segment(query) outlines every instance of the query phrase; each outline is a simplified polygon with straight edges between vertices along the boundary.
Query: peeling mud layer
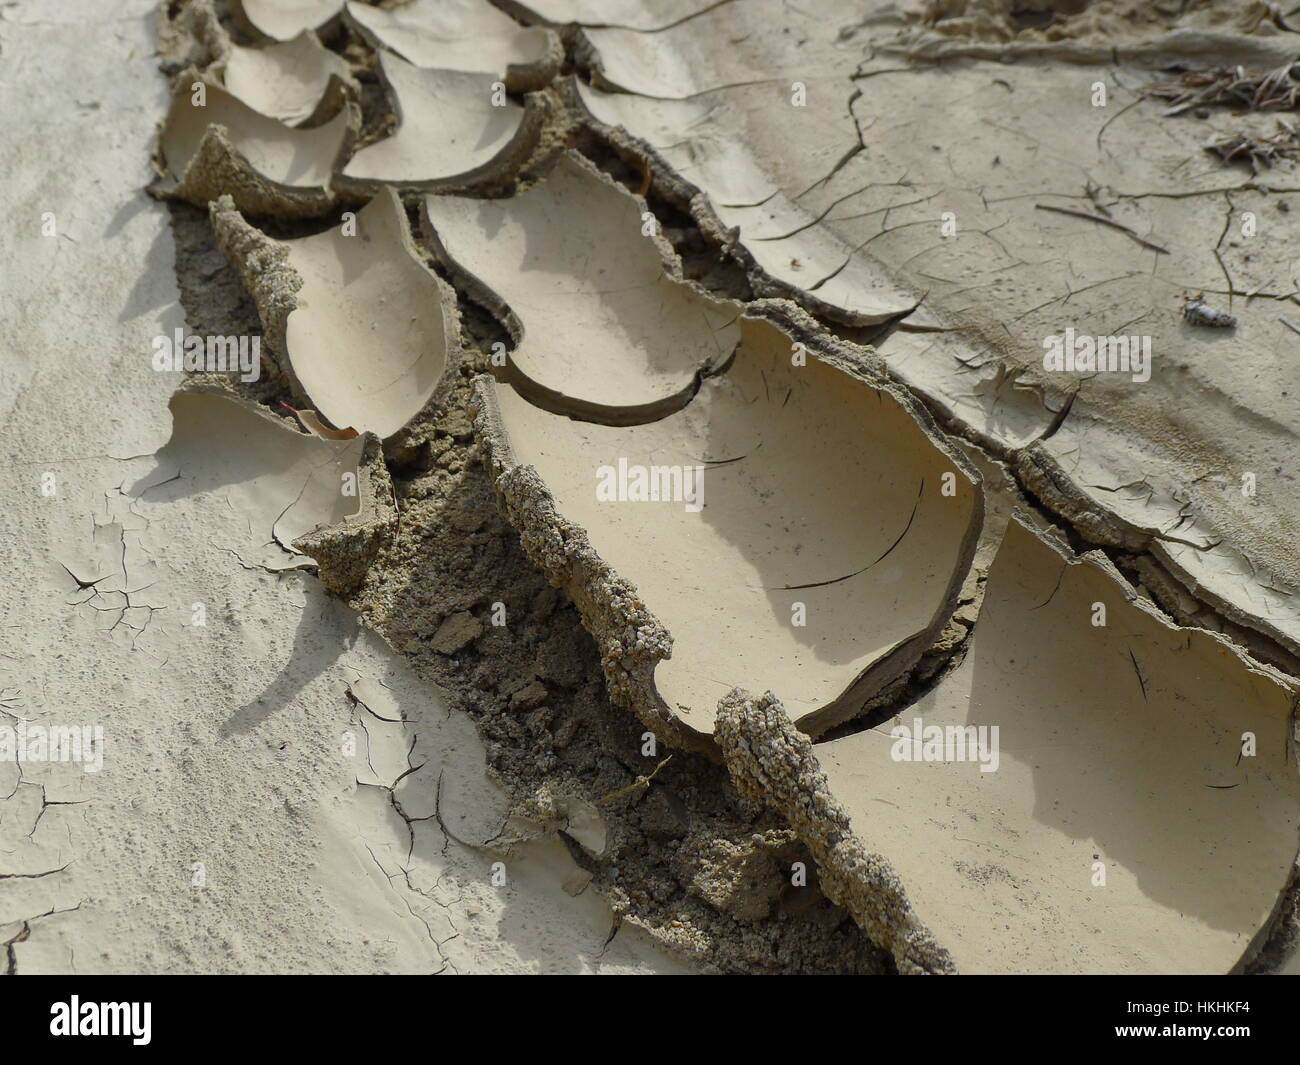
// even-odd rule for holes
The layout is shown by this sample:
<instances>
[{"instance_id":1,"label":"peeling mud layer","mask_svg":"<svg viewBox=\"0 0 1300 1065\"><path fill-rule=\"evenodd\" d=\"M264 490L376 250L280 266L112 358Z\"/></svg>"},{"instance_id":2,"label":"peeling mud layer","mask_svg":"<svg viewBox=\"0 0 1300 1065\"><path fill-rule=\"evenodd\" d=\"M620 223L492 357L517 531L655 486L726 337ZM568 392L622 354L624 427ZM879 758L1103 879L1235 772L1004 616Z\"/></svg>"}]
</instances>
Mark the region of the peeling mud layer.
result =
<instances>
[{"instance_id":1,"label":"peeling mud layer","mask_svg":"<svg viewBox=\"0 0 1300 1065\"><path fill-rule=\"evenodd\" d=\"M147 403L157 427L82 487L91 533L74 510L56 519L53 556L16 547L26 566L45 565L75 623L105 629L118 654L221 665L191 648L208 621L294 655L240 706L227 662L195 699L222 712L191 725L200 750L231 744L203 785L232 826L263 810L243 851L236 830L191 829L214 853L319 852L288 889L235 861L242 891L265 891L266 951L203 946L160 910L168 942L126 966L240 971L344 969L288 911L326 909L357 972L1218 973L1294 972L1300 940L1300 385L1300 281L1295 277L1300 25L1264 3L962 0L900 3L667 0L169 0L152 12L160 58L151 167L163 267ZM81 906L44 813L87 796L19 763L13 780L22 896L0 881L0 935L11 971L61 967L58 916ZM241 757L293 763L274 797L222 794ZM142 827L142 865L167 861Z\"/></svg>"}]
</instances>

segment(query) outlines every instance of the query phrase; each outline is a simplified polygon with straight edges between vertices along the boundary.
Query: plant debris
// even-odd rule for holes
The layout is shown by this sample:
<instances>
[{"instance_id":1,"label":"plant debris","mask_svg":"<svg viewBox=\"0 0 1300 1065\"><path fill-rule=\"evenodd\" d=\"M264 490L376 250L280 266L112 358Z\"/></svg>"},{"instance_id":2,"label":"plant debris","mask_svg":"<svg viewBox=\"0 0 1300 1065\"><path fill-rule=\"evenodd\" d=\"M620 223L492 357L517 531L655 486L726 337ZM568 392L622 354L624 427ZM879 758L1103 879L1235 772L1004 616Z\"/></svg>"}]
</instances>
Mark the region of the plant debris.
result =
<instances>
[{"instance_id":1,"label":"plant debris","mask_svg":"<svg viewBox=\"0 0 1300 1065\"><path fill-rule=\"evenodd\" d=\"M1300 151L1300 124L1279 121L1277 136L1265 137L1245 133L1229 134L1215 139L1206 145L1206 149L1216 154L1225 162L1232 162L1243 158L1250 163L1252 172L1258 173L1261 167L1268 168L1279 162L1284 162L1293 166Z\"/></svg>"},{"instance_id":2,"label":"plant debris","mask_svg":"<svg viewBox=\"0 0 1300 1065\"><path fill-rule=\"evenodd\" d=\"M1240 66L1183 71L1174 81L1150 86L1146 90L1147 96L1174 101L1173 105L1163 113L1167 116L1177 115L1195 107L1224 106L1250 110L1294 110L1300 95L1300 59L1267 71L1248 71Z\"/></svg>"}]
</instances>

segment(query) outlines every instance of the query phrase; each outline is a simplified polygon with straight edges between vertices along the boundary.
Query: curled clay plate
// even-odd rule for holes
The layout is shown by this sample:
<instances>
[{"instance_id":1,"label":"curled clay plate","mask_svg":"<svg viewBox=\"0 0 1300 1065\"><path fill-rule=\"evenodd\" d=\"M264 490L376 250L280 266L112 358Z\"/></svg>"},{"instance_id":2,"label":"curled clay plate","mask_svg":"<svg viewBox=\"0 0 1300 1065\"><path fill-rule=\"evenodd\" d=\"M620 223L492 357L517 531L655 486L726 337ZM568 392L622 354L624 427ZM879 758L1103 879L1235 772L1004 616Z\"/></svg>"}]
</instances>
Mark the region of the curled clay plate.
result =
<instances>
[{"instance_id":1,"label":"curled clay plate","mask_svg":"<svg viewBox=\"0 0 1300 1065\"><path fill-rule=\"evenodd\" d=\"M675 720L696 736L711 734L717 701L743 680L788 694L791 717L815 733L854 713L879 687L911 666L948 616L971 559L983 512L975 474L933 434L928 418L851 354L829 347L806 351L775 315L743 317L739 350L726 369L704 380L695 398L677 413L639 426L603 426L551 414L489 378L478 379L481 419L509 519L521 529L526 549L574 598L603 651L612 688L646 716ZM635 483L656 483L657 502L642 497Z\"/></svg>"}]
</instances>

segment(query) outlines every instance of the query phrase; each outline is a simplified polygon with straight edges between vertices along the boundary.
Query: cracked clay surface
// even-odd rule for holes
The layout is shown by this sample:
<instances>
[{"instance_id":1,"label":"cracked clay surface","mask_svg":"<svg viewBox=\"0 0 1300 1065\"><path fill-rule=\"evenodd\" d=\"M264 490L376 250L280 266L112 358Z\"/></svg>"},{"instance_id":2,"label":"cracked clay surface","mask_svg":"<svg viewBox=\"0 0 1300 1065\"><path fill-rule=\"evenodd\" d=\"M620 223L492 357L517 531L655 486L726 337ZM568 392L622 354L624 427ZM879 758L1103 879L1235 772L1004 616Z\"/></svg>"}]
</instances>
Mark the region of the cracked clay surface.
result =
<instances>
[{"instance_id":1,"label":"cracked clay surface","mask_svg":"<svg viewBox=\"0 0 1300 1065\"><path fill-rule=\"evenodd\" d=\"M93 106L65 80L0 74L7 93L47 124L55 168L21 138L9 208L42 228L1 255L19 340L0 377L6 460L0 543L16 581L0 608L0 966L7 972L1173 974L1295 971L1300 929L1300 598L1295 230L1299 32L1276 7L1245 0L913 1L659 0L119 0L115 17L76 0L77 27L51 23L27 0L0 11L0 52L101 85ZM50 364L90 308L117 323L111 342L63 374Z\"/></svg>"}]
</instances>

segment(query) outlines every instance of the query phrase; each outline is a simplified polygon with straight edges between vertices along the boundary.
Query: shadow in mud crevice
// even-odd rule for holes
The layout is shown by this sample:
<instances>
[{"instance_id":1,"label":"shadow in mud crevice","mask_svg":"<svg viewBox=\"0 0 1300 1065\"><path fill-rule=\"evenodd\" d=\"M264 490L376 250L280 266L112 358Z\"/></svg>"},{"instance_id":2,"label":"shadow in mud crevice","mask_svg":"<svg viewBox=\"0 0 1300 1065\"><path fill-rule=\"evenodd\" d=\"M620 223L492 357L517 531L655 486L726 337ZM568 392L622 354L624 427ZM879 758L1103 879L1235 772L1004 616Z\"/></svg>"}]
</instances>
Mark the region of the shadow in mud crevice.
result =
<instances>
[{"instance_id":1,"label":"shadow in mud crevice","mask_svg":"<svg viewBox=\"0 0 1300 1065\"><path fill-rule=\"evenodd\" d=\"M774 963L754 946L777 936L778 971L881 972L884 958L842 910L825 901L805 915L779 909L764 917L739 919L704 900L673 856L687 839L728 853L745 854L755 834L786 831L771 814L742 810L724 768L701 757L667 749L660 741L648 755L644 727L629 711L609 705L596 648L571 602L525 556L517 534L498 516L494 486L470 443L436 436L429 470L396 484L403 509L400 536L358 594L367 622L406 657L418 674L449 692L452 707L468 714L482 735L491 765L516 801L528 800L541 789L597 798L625 790L671 755L649 788L634 788L616 802L599 807L608 824L611 847L587 865L597 880L587 891L601 890L650 927L656 940L695 956L700 934L716 944L709 962L732 971L771 971ZM503 926L529 920L526 911L512 912L508 899ZM497 603L503 606L505 625L491 624Z\"/></svg>"}]
</instances>

